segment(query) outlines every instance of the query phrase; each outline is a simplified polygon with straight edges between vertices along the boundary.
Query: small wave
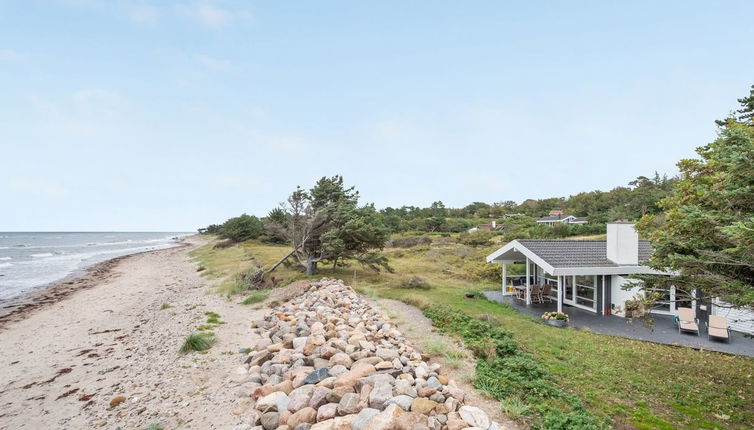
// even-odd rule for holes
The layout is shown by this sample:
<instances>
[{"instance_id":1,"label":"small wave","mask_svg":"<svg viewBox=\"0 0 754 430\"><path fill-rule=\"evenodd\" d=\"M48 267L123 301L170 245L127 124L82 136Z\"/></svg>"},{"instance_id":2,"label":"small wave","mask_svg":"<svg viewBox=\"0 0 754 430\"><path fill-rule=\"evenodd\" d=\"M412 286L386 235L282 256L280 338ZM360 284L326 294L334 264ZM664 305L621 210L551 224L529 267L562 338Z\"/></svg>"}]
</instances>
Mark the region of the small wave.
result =
<instances>
[{"instance_id":1,"label":"small wave","mask_svg":"<svg viewBox=\"0 0 754 430\"><path fill-rule=\"evenodd\" d=\"M13 258L11 257L0 257L0 261L5 261L10 260Z\"/></svg>"},{"instance_id":2,"label":"small wave","mask_svg":"<svg viewBox=\"0 0 754 430\"><path fill-rule=\"evenodd\" d=\"M31 254L31 257L38 258L52 257L54 255L51 253L40 253L38 254Z\"/></svg>"},{"instance_id":3,"label":"small wave","mask_svg":"<svg viewBox=\"0 0 754 430\"><path fill-rule=\"evenodd\" d=\"M10 249L10 247L3 246L1 247L0 248L1 249Z\"/></svg>"},{"instance_id":4,"label":"small wave","mask_svg":"<svg viewBox=\"0 0 754 430\"><path fill-rule=\"evenodd\" d=\"M14 265L11 263L0 263L0 268L9 267Z\"/></svg>"}]
</instances>

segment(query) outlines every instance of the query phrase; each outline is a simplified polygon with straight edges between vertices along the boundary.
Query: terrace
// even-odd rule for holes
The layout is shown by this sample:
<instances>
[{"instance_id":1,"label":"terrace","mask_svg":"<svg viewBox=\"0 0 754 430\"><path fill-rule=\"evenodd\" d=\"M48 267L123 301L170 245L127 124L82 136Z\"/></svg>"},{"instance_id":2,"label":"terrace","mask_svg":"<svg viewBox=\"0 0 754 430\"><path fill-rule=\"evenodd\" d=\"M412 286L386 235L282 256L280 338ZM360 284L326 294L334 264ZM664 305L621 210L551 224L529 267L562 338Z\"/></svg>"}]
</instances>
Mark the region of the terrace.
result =
<instances>
[{"instance_id":1,"label":"terrace","mask_svg":"<svg viewBox=\"0 0 754 430\"><path fill-rule=\"evenodd\" d=\"M700 324L701 336L678 332L673 316L669 315L652 314L648 317L636 319L624 318L613 315L599 315L589 311L566 305L562 310L570 317L569 326L579 329L597 333L664 344L688 347L701 350L707 350L754 357L754 341L748 336L732 330L729 343L708 339L706 329L703 323ZM487 291L483 294L490 300L508 305L522 313L537 318L541 317L544 312L557 310L557 302L533 303L529 304L510 295L503 295L501 291ZM652 324L648 323L647 318L651 318Z\"/></svg>"}]
</instances>

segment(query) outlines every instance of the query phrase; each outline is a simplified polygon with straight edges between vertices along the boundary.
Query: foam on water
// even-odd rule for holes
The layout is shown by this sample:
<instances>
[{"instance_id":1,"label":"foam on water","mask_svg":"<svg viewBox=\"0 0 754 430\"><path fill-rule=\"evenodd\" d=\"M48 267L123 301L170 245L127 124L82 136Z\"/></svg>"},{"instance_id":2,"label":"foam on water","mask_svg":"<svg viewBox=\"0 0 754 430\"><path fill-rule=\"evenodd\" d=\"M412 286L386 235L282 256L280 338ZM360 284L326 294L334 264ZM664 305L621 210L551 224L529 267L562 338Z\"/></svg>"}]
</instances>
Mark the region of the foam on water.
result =
<instances>
[{"instance_id":1,"label":"foam on water","mask_svg":"<svg viewBox=\"0 0 754 430\"><path fill-rule=\"evenodd\" d=\"M4 261L0 266L0 301L20 295L30 290L65 278L97 263L116 257L145 251L168 248L177 245L176 237L184 236L186 233L106 233L1 233L0 238L0 261Z\"/></svg>"}]
</instances>

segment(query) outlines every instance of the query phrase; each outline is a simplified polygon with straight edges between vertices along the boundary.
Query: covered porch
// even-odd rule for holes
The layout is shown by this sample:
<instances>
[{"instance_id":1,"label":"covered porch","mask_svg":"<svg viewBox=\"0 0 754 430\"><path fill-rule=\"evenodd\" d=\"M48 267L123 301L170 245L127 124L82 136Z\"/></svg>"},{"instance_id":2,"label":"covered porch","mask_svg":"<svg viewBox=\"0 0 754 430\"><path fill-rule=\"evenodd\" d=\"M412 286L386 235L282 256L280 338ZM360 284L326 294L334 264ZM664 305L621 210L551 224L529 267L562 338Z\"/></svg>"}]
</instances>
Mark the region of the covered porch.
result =
<instances>
[{"instance_id":1,"label":"covered porch","mask_svg":"<svg viewBox=\"0 0 754 430\"><path fill-rule=\"evenodd\" d=\"M588 269L571 268L567 269L555 267L522 245L516 246L515 241L488 257L487 262L501 264L502 278L500 294L507 299L535 309L563 312L564 307L571 307L595 314L609 315L611 311L610 288L611 276L599 275ZM509 275L509 265L524 265L524 274Z\"/></svg>"}]
</instances>

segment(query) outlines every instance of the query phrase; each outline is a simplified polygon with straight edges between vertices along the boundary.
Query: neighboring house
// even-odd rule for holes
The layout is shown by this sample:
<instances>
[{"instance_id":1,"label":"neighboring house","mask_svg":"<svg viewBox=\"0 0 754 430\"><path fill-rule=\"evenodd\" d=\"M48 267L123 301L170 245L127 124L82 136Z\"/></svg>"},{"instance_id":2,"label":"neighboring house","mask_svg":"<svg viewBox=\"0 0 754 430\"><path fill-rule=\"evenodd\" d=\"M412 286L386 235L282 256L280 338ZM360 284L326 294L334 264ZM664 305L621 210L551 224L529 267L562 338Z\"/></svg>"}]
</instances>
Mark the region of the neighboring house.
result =
<instances>
[{"instance_id":1,"label":"neighboring house","mask_svg":"<svg viewBox=\"0 0 754 430\"><path fill-rule=\"evenodd\" d=\"M652 249L648 241L640 240L633 223L608 223L606 240L513 240L487 257L487 262L502 265L504 295L513 295L513 288L507 275L507 264L526 264L526 275L522 282L526 287L526 303L531 304L530 286L536 284L548 284L552 285L551 296L560 312L567 305L603 315L617 314L622 317L626 301L644 293L638 285L624 291L623 287L640 282L630 277L639 274L668 274L643 265L650 257ZM665 293L665 299L658 302L651 312L662 314L677 314L677 307L693 307L703 321L706 317L708 306L696 300L686 301L676 300L675 286ZM732 310L715 305L719 300L714 300L710 303L712 314L731 315L734 319L729 318L730 326L736 330L754 333L754 311L745 307Z\"/></svg>"},{"instance_id":2,"label":"neighboring house","mask_svg":"<svg viewBox=\"0 0 754 430\"><path fill-rule=\"evenodd\" d=\"M576 217L572 215L565 215L562 210L551 210L548 215L536 221L539 224L544 224L552 226L558 223L569 224L586 224L588 221L586 217Z\"/></svg>"},{"instance_id":3,"label":"neighboring house","mask_svg":"<svg viewBox=\"0 0 754 430\"><path fill-rule=\"evenodd\" d=\"M487 224L480 224L475 227L468 229L468 232L471 233L478 231L496 231L502 229L502 226L497 225L496 221L492 221L491 223Z\"/></svg>"}]
</instances>

